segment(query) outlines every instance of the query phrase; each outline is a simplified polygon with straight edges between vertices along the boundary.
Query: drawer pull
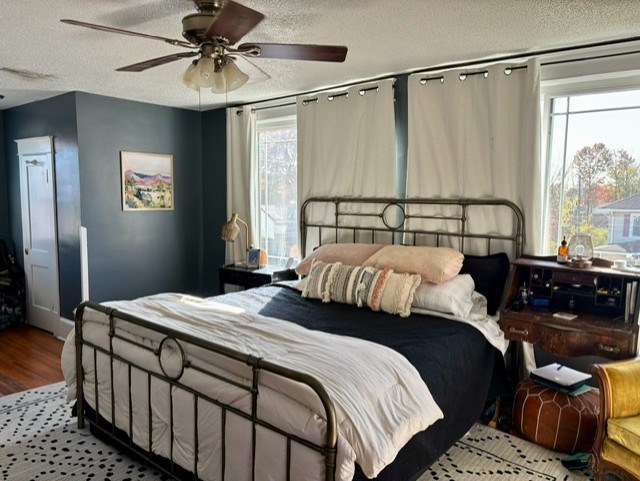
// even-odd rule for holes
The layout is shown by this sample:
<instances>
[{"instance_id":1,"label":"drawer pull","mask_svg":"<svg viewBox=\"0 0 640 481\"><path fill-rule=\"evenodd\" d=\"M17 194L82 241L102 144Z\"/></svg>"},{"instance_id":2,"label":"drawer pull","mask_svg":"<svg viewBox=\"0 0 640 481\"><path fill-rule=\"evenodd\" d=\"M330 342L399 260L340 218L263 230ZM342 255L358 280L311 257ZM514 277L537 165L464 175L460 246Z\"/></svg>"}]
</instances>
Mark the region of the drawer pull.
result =
<instances>
[{"instance_id":1,"label":"drawer pull","mask_svg":"<svg viewBox=\"0 0 640 481\"><path fill-rule=\"evenodd\" d=\"M510 333L524 336L527 336L529 333L528 329L519 329L512 327L510 327L509 330Z\"/></svg>"},{"instance_id":2,"label":"drawer pull","mask_svg":"<svg viewBox=\"0 0 640 481\"><path fill-rule=\"evenodd\" d=\"M620 348L615 346L609 346L599 343L597 345L598 349L609 353L616 353L616 354L620 352Z\"/></svg>"}]
</instances>

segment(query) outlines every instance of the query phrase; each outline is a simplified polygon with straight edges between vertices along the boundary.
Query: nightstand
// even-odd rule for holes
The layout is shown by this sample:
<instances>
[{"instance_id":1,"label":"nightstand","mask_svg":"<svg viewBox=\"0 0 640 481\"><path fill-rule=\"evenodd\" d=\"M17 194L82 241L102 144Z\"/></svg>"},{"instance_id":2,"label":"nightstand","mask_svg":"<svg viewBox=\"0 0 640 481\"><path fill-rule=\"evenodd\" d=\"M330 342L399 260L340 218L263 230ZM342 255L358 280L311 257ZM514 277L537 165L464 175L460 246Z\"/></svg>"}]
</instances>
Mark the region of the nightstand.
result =
<instances>
[{"instance_id":1,"label":"nightstand","mask_svg":"<svg viewBox=\"0 0 640 481\"><path fill-rule=\"evenodd\" d=\"M219 285L221 294L225 294L225 285L228 284L238 285L246 289L253 288L272 283L272 282L286 280L295 280L299 278L294 269L284 269L280 267L269 266L261 268L249 268L245 266L229 264L219 268Z\"/></svg>"}]
</instances>

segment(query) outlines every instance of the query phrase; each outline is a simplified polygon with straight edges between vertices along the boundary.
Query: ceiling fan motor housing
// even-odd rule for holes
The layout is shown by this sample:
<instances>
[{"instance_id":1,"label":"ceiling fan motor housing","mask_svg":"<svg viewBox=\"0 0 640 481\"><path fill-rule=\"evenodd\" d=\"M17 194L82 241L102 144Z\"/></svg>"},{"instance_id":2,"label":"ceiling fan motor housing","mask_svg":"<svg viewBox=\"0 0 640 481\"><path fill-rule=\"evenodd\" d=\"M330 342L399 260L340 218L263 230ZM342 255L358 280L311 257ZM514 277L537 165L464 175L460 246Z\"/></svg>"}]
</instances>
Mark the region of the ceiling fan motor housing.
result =
<instances>
[{"instance_id":1,"label":"ceiling fan motor housing","mask_svg":"<svg viewBox=\"0 0 640 481\"><path fill-rule=\"evenodd\" d=\"M182 35L186 40L195 45L199 45L205 41L205 34L207 30L212 23L216 15L211 13L196 13L187 16L182 19L183 29Z\"/></svg>"},{"instance_id":2,"label":"ceiling fan motor housing","mask_svg":"<svg viewBox=\"0 0 640 481\"><path fill-rule=\"evenodd\" d=\"M194 0L196 8L199 12L206 13L215 13L225 6L228 0Z\"/></svg>"}]
</instances>

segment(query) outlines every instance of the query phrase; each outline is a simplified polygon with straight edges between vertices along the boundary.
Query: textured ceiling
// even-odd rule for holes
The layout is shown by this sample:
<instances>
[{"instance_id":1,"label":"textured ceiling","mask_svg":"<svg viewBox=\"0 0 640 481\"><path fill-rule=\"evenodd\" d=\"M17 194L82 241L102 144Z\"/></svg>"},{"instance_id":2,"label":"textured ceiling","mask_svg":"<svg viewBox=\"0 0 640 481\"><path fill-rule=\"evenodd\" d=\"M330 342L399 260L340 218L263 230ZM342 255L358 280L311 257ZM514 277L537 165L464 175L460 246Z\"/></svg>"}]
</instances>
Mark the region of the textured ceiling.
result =
<instances>
[{"instance_id":1,"label":"textured ceiling","mask_svg":"<svg viewBox=\"0 0 640 481\"><path fill-rule=\"evenodd\" d=\"M325 43L349 46L346 62L342 64L266 59L257 59L253 62L273 77L265 82L251 83L225 97L204 90L200 101L197 93L185 87L178 78L188 65L187 59L139 73L116 73L115 68L183 50L161 42L85 29L60 23L59 19L68 18L181 39L181 17L196 11L189 0L0 0L0 93L6 97L0 103L2 109L70 91L81 91L163 105L203 110L287 95L372 77L450 62L640 35L640 1L632 0L236 0L261 12L267 17L241 42Z\"/></svg>"}]
</instances>

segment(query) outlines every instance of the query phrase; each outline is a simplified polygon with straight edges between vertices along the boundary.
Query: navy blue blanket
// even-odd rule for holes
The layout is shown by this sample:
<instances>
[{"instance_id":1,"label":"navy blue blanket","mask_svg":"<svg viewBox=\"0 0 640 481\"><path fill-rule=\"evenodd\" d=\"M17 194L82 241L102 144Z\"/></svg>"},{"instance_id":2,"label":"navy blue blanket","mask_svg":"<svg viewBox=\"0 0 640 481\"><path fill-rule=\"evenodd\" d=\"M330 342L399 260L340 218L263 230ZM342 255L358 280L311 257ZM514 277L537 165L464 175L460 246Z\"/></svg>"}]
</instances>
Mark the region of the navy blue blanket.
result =
<instances>
[{"instance_id":1,"label":"navy blue blanket","mask_svg":"<svg viewBox=\"0 0 640 481\"><path fill-rule=\"evenodd\" d=\"M395 461L384 469L376 479L382 481L405 481L414 479L469 430L481 413L489 392L495 367L504 372L500 353L489 344L478 330L467 324L432 316L413 315L407 318L372 311L338 303L323 304L319 301L302 298L299 292L283 287L267 286L237 293L220 296L216 300L268 316L290 321L310 329L359 338L387 346L402 354L415 366L444 414L444 419L437 422L426 430L414 436L398 455ZM361 481L367 479L358 467L354 480Z\"/></svg>"}]
</instances>

